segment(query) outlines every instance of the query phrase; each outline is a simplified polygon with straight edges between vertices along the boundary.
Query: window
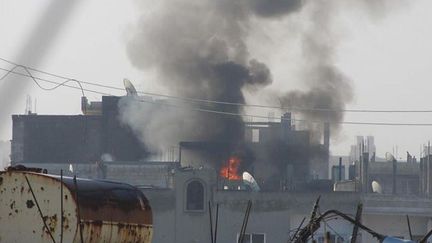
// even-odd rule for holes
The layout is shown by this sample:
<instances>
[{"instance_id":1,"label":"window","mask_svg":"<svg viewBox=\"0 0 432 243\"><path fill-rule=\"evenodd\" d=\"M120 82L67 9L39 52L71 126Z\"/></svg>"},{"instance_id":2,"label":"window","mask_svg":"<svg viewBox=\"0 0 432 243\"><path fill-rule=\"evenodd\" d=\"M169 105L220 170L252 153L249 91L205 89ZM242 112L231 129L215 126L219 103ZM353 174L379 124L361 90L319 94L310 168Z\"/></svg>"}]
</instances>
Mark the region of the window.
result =
<instances>
[{"instance_id":1,"label":"window","mask_svg":"<svg viewBox=\"0 0 432 243\"><path fill-rule=\"evenodd\" d=\"M195 180L188 183L186 191L186 210L195 211L203 211L204 209L204 187L202 183L198 181Z\"/></svg>"},{"instance_id":2,"label":"window","mask_svg":"<svg viewBox=\"0 0 432 243\"><path fill-rule=\"evenodd\" d=\"M260 134L260 130L258 129L252 129L252 142L255 143L259 143Z\"/></svg>"},{"instance_id":3,"label":"window","mask_svg":"<svg viewBox=\"0 0 432 243\"><path fill-rule=\"evenodd\" d=\"M265 234L261 233L251 233L253 234L247 233L249 234L245 234L244 239L242 243L265 243ZM240 235L241 234L237 234L237 239L236 243L238 242Z\"/></svg>"}]
</instances>

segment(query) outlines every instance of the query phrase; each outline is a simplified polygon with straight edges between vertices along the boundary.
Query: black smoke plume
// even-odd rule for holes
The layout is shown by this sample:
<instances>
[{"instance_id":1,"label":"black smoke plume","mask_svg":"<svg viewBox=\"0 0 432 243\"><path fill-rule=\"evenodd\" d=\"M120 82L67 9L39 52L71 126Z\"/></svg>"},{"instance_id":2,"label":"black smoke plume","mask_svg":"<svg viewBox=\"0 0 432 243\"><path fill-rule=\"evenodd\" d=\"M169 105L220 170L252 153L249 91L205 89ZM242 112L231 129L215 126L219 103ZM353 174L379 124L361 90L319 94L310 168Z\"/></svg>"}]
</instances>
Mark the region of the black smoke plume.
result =
<instances>
[{"instance_id":1,"label":"black smoke plume","mask_svg":"<svg viewBox=\"0 0 432 243\"><path fill-rule=\"evenodd\" d=\"M304 26L295 30L283 28L279 31L294 31L302 37L302 50L305 60L302 70L306 91L293 91L278 95L283 106L307 108L319 108L341 110L350 101L353 94L350 81L334 64L334 51L338 43L332 29L336 13L341 7L354 6L372 6L375 10L378 6L375 2L385 1L358 0L361 4L339 0L161 0L140 2L143 14L127 45L127 53L133 65L140 69L155 73L159 84L171 95L237 103L244 103L243 89L254 87L255 91L272 83L271 71L264 63L251 56L248 46L248 39L255 26L251 22L260 21L278 20L293 13L306 16ZM201 103L188 103L179 101L147 102L138 102L126 98L121 104L121 119L136 132L147 147L156 151L177 144L181 141L240 141L244 139L242 117L200 112L195 109L202 109L236 113L243 112L241 106ZM343 120L343 112L313 112L309 111L300 113L305 119L337 123Z\"/></svg>"},{"instance_id":2,"label":"black smoke plume","mask_svg":"<svg viewBox=\"0 0 432 243\"><path fill-rule=\"evenodd\" d=\"M225 0L219 1L201 0L197 1L181 0L165 0L153 12L143 17L127 46L128 54L133 64L140 69L157 71L159 81L167 88L170 94L201 99L225 101L235 103L246 103L241 89L249 87L263 87L272 84L272 78L269 68L263 63L250 56L246 43L250 27L250 20L253 16L276 17L295 10L300 7L300 1L265 1L261 0L245 1L237 1ZM242 107L218 104L179 104L186 109L166 105L141 102L125 101L121 103L123 121L140 134L143 142L148 146L156 150L183 141L195 141L199 140L231 142L242 141L244 137L243 119L238 116L222 115L196 111L195 108L233 113L242 113Z\"/></svg>"}]
</instances>

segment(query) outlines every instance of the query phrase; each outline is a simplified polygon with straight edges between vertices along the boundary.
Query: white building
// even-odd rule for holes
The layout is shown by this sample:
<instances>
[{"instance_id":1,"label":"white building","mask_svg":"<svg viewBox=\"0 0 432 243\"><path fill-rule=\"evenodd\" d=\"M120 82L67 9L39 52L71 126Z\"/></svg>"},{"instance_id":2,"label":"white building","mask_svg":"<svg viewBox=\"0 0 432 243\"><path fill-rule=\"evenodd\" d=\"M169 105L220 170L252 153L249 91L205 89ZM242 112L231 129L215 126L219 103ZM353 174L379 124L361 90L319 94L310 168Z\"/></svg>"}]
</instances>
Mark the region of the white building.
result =
<instances>
[{"instance_id":1,"label":"white building","mask_svg":"<svg viewBox=\"0 0 432 243\"><path fill-rule=\"evenodd\" d=\"M373 159L376 154L376 147L374 141L374 137L372 136L366 136L368 137L361 136L357 136L356 139L356 143L352 145L351 144L350 157L351 162L357 161L360 157L362 152L369 153L369 159Z\"/></svg>"}]
</instances>

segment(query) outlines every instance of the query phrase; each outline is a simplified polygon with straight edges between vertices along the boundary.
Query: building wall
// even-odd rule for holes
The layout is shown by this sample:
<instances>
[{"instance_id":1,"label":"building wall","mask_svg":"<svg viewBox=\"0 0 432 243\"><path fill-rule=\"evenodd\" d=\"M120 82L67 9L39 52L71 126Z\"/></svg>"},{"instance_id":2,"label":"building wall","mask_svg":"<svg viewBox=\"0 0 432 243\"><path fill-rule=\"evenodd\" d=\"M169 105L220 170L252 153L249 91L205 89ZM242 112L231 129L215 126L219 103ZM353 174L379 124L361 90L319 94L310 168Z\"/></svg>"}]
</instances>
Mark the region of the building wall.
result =
<instances>
[{"instance_id":1,"label":"building wall","mask_svg":"<svg viewBox=\"0 0 432 243\"><path fill-rule=\"evenodd\" d=\"M107 169L106 178L140 185L141 189L149 200L153 211L154 232L153 243L173 243L210 242L209 202L210 201L214 227L216 215L216 205L219 205L218 242L235 242L241 227L248 199L253 203L246 233L265 234L267 243L276 242L286 242L290 233L294 232L304 217L308 221L315 200L321 195L320 210L321 214L330 209L335 209L354 216L358 202L363 204L363 223L380 234L408 237L405 215L409 215L415 235L419 236L424 235L432 224L429 220L432 216L432 203L431 199L416 196L365 194L353 192L313 192L309 191L299 192L256 192L233 190L218 190L217 186L219 182L216 171L209 169L200 169L182 168L172 169L171 163L134 163L112 162L106 163ZM204 205L204 211L188 211L185 206L186 200L186 188L189 182L196 180L202 182L205 188ZM352 232L352 224L339 219L335 219L322 224L320 229L315 234L315 240L323 236L326 230L334 234L339 233L347 242ZM81 177L97 178L98 169L95 165L77 164L73 165L74 173L70 172L66 164L49 164L52 171L59 171L63 168L65 176L76 173ZM362 231L361 236L361 242L378 242ZM171 176L173 185L162 187L157 186L166 183L165 177ZM42 164L29 164L39 166Z\"/></svg>"},{"instance_id":2,"label":"building wall","mask_svg":"<svg viewBox=\"0 0 432 243\"><path fill-rule=\"evenodd\" d=\"M101 120L99 116L50 116L28 115L13 115L13 121L14 125L13 129L12 152L12 164L30 161L36 163L81 163L85 161L95 161L100 159L101 149L100 144L101 124Z\"/></svg>"},{"instance_id":3,"label":"building wall","mask_svg":"<svg viewBox=\"0 0 432 243\"><path fill-rule=\"evenodd\" d=\"M117 181L137 186L151 188L173 188L173 172L178 166L178 162L128 162L114 161L112 162L85 164L44 163L23 163L22 165L29 167L33 167L47 169L48 173L51 174L60 175L60 171L63 170L63 175L68 176L76 176L81 178L98 179L104 179L113 181Z\"/></svg>"},{"instance_id":4,"label":"building wall","mask_svg":"<svg viewBox=\"0 0 432 243\"><path fill-rule=\"evenodd\" d=\"M299 193L285 192L259 192L220 190L216 190L216 179L214 171L204 169L198 170L188 169L190 170L178 170L175 175L175 188L168 190L143 189L151 204L154 214L154 243L175 243L210 242L210 226L208 201L211 205L213 225L215 228L216 205L219 205L218 242L236 242L237 236L240 231L248 199L252 201L252 207L246 233L265 233L266 243L279 242L286 242L289 236L300 224L304 217L308 222L314 202L321 194L320 209L321 214L330 209L336 209L350 215L355 215L358 202L363 202L363 209L362 222L370 228L384 235L402 236L407 238L408 234L405 215L409 214L414 234L419 237L427 232L429 219L432 215L432 204L430 199L422 198L398 197L372 194L368 195L352 192L314 193L310 192ZM185 209L185 187L190 180L200 180L205 186L204 210L199 212L190 212ZM351 236L353 225L339 218L323 223L315 235L316 240L327 231L335 235L340 234L347 243ZM366 233L361 231L361 242L378 242Z\"/></svg>"},{"instance_id":5,"label":"building wall","mask_svg":"<svg viewBox=\"0 0 432 243\"><path fill-rule=\"evenodd\" d=\"M402 237L405 239L410 239L409 231L407 223L406 215L386 215L370 214L363 218L363 223L372 229L376 230L378 232L384 232L388 235L398 237ZM410 222L413 236L415 240L421 239L430 228L426 227L428 226L429 217L423 216L410 216ZM377 242L368 234L362 234L363 242Z\"/></svg>"},{"instance_id":6,"label":"building wall","mask_svg":"<svg viewBox=\"0 0 432 243\"><path fill-rule=\"evenodd\" d=\"M12 164L25 163L93 163L102 159L101 156L113 158L111 160L132 161L136 161L146 158L149 154L143 145L132 132L130 128L120 122L118 118L118 109L119 97L109 97L107 96L102 98L102 115L12 115L13 127L11 160Z\"/></svg>"},{"instance_id":7,"label":"building wall","mask_svg":"<svg viewBox=\"0 0 432 243\"><path fill-rule=\"evenodd\" d=\"M102 124L101 124L103 132L101 137L102 153L111 155L114 160L131 161L141 160L149 155L144 146L134 134L130 128L125 124L122 123L119 118L119 103L121 99L120 97L108 96L103 96L102 99Z\"/></svg>"},{"instance_id":8,"label":"building wall","mask_svg":"<svg viewBox=\"0 0 432 243\"><path fill-rule=\"evenodd\" d=\"M338 156L334 155L336 156L330 156L329 166L328 171L329 169L329 178L332 179L331 176L332 175L331 173L333 166L336 166L338 169L339 163L339 158L342 157L342 165L344 169L342 173L344 178L347 179L349 178L349 167L352 163L349 158L349 156Z\"/></svg>"}]
</instances>

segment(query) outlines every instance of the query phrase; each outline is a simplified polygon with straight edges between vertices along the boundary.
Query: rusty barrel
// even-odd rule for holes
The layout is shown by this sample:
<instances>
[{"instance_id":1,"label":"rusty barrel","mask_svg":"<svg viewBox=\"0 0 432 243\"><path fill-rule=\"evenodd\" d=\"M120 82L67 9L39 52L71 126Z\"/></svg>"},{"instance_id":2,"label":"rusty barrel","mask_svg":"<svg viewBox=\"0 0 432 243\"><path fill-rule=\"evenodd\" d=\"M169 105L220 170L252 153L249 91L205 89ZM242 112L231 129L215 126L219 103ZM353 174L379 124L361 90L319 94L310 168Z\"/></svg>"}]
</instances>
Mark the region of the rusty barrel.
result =
<instances>
[{"instance_id":1,"label":"rusty barrel","mask_svg":"<svg viewBox=\"0 0 432 243\"><path fill-rule=\"evenodd\" d=\"M76 183L72 177L63 177L63 184L58 176L25 171L0 171L0 242L80 242L90 243L95 242L135 242L150 243L152 238L152 212L148 201L143 193L133 186L122 183L100 180L76 179ZM61 212L61 202L63 198L63 214ZM63 197L61 197L61 189L63 185ZM63 215L63 231L61 219Z\"/></svg>"}]
</instances>

